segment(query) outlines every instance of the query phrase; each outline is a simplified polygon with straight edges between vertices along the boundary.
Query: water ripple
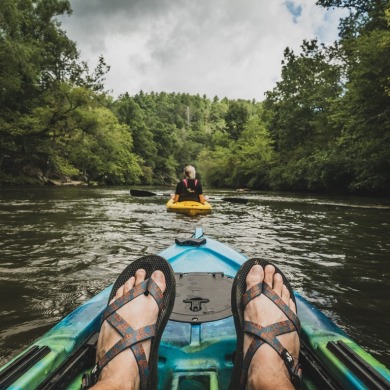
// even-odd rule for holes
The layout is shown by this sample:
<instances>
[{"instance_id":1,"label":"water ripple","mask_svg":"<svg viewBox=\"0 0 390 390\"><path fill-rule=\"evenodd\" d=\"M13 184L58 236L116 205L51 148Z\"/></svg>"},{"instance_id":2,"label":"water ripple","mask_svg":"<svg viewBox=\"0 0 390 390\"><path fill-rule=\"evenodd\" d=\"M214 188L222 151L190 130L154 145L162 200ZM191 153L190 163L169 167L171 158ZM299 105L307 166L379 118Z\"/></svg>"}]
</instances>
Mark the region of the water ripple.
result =
<instances>
[{"instance_id":1,"label":"water ripple","mask_svg":"<svg viewBox=\"0 0 390 390\"><path fill-rule=\"evenodd\" d=\"M387 298L390 285L389 251L390 247L390 206L388 200L370 199L353 197L329 198L321 196L260 193L244 194L250 201L247 206L215 201L212 215L192 217L166 212L164 198L131 198L125 188L23 188L19 190L2 188L0 192L0 292L3 297L0 310L0 363L13 356L65 315L113 282L127 264L141 256L159 252L173 243L175 237L188 237L196 227L202 226L208 236L218 240L251 257L262 257L278 264L283 270L295 289L329 316L342 328L384 363L390 365L390 342L387 330L390 324L388 315L390 304ZM226 190L209 194L215 196L235 196Z\"/></svg>"}]
</instances>

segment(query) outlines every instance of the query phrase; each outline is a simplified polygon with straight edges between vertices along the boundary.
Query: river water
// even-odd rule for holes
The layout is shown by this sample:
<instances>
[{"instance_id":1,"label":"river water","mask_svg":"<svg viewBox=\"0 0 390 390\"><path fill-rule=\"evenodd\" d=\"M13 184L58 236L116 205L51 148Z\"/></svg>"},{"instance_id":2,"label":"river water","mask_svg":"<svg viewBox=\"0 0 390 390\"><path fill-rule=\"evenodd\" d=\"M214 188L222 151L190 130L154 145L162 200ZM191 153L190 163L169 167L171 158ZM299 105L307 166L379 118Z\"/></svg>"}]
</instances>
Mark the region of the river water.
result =
<instances>
[{"instance_id":1,"label":"river water","mask_svg":"<svg viewBox=\"0 0 390 390\"><path fill-rule=\"evenodd\" d=\"M214 199L212 215L193 217L165 212L166 197L140 198L131 197L127 188L92 188L68 187L18 188L0 188L0 365L5 363L70 312L114 281L125 265L143 255L157 253L174 243L174 237L188 238L196 227L203 227L206 235L218 240L251 257L259 256L276 263L284 272L295 289L320 309L382 363L390 367L390 219L390 199L266 193L237 194L232 192L210 191L208 195L216 197L238 196L250 199L249 205L235 204ZM147 188L152 192L162 189Z\"/></svg>"}]
</instances>

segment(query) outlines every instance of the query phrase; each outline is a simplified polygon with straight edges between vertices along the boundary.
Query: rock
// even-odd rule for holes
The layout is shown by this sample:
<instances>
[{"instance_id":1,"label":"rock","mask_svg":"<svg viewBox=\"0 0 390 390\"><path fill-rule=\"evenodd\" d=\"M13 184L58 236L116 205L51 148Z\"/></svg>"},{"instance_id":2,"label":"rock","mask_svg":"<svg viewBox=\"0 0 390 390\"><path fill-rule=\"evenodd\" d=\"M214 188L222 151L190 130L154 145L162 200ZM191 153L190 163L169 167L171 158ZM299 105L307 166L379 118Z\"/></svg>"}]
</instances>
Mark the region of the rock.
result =
<instances>
[{"instance_id":1,"label":"rock","mask_svg":"<svg viewBox=\"0 0 390 390\"><path fill-rule=\"evenodd\" d=\"M54 185L62 185L62 184L59 180L49 179L47 180L47 184Z\"/></svg>"},{"instance_id":2,"label":"rock","mask_svg":"<svg viewBox=\"0 0 390 390\"><path fill-rule=\"evenodd\" d=\"M86 186L87 184L86 182L82 181L74 181L70 179L68 180L70 181L63 182L62 180L48 179L47 182L47 184L59 186Z\"/></svg>"}]
</instances>

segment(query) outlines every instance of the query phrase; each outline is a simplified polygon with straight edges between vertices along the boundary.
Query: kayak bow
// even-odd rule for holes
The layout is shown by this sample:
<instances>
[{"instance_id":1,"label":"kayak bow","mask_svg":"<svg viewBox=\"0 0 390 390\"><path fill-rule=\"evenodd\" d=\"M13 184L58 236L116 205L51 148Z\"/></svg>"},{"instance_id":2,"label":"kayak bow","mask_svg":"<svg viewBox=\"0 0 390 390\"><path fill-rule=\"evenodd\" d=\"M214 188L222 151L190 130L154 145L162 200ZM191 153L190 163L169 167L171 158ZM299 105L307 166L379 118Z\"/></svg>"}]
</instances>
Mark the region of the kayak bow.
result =
<instances>
[{"instance_id":1,"label":"kayak bow","mask_svg":"<svg viewBox=\"0 0 390 390\"><path fill-rule=\"evenodd\" d=\"M233 279L241 264L247 260L246 256L213 239L203 236L203 230L198 228L191 239L176 239L176 243L158 254L170 261L175 272L177 291L175 306L162 338L159 353L159 389L228 389L236 345L235 327L230 308L230 291ZM19 389L61 389L80 389L82 373L91 369L94 363L95 350L102 312L106 306L111 287L109 287L68 315L58 324L0 370L0 388ZM302 325L300 358L303 369L302 389L341 389L339 388L376 389L390 388L390 371L353 341L326 316L296 293L298 313Z\"/></svg>"}]
</instances>

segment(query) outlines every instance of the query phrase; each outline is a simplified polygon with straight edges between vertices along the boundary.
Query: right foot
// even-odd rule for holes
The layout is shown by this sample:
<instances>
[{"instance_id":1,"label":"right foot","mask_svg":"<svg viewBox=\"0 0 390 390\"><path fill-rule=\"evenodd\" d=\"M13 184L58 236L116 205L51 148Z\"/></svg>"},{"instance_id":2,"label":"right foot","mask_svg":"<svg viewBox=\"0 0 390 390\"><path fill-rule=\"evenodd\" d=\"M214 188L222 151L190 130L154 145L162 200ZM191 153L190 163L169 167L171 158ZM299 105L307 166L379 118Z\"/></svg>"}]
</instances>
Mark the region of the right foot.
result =
<instances>
[{"instance_id":1,"label":"right foot","mask_svg":"<svg viewBox=\"0 0 390 390\"><path fill-rule=\"evenodd\" d=\"M133 353L130 349L125 349L110 361L102 370L97 383L94 387L95 390L100 389L139 389L140 385L139 372L138 366ZM159 310L156 302L151 294L146 296L142 294L120 308L117 312L133 329L138 329L153 324L157 321ZM97 346L97 360L100 360L105 354L121 337L119 333L105 320L102 325ZM110 303L111 303L145 280L146 273L144 269L139 269L125 284L118 289L115 296ZM166 283L164 274L160 271L154 271L151 276L163 293L166 288ZM142 342L145 353L147 359L149 359L151 344L151 338Z\"/></svg>"},{"instance_id":2,"label":"right foot","mask_svg":"<svg viewBox=\"0 0 390 390\"><path fill-rule=\"evenodd\" d=\"M247 384L249 389L293 389L289 373L284 362L278 353L268 344L264 343L256 352L252 359L249 370ZM294 303L287 288L283 283L282 276L275 272L274 266L268 264L264 270L259 264L252 267L246 278L247 290L264 280L292 311L296 314L296 308ZM244 312L244 319L258 324L265 327L287 319L284 313L268 298L263 294L255 298L248 302ZM277 338L294 359L298 359L300 343L298 333L296 331L277 336ZM254 337L252 335L245 333L244 338L244 357Z\"/></svg>"}]
</instances>

